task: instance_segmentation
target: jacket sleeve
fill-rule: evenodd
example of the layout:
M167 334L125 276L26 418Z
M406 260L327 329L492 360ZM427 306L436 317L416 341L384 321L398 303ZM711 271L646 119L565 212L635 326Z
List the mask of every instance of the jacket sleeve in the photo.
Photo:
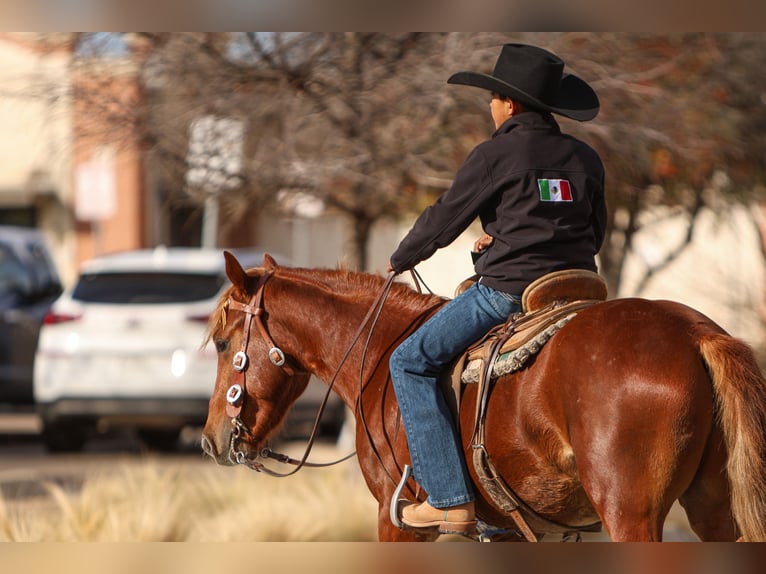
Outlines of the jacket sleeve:
M417 264L433 255L436 250L450 244L469 226L478 215L482 207L494 192L490 170L480 145L471 152L458 171L451 186L435 203L424 210L390 258L390 264L394 271L401 272L414 268Z

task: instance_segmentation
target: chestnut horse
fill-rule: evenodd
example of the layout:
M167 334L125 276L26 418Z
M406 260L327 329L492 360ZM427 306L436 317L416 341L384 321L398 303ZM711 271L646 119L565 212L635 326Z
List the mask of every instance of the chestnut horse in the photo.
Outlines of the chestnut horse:
M580 312L548 342L525 368L496 380L486 412L486 448L496 468L516 495L544 519L576 528L600 521L613 541L661 541L664 520L675 500L681 501L693 531L703 540L766 541L766 383L748 346L727 334L707 317L679 303L632 298L604 301ZM365 321L385 281L381 276L343 271L280 267L267 254L262 267L245 271L231 254L225 253L227 274L232 283L211 321L210 334L219 354L217 378L202 439L203 450L223 466L248 461L254 469L264 467L261 455L291 406L306 388L311 372L329 384L356 413L356 450L365 481L379 504L379 539L389 541L434 540L438 532L403 530L393 524L388 506L410 458L387 366L391 352L445 300L420 293L395 281L378 317ZM478 519L499 529L515 530L514 521L488 498L466 453L474 483ZM465 446L471 444L477 385L467 385L461 403L459 426ZM424 493L410 480L406 498L424 500Z

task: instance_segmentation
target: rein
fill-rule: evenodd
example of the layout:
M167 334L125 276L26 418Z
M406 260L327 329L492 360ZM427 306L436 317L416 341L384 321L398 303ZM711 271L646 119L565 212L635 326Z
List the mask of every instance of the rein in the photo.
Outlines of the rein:
M364 387L364 367L366 359L366 355L373 332L374 327L377 322L382 311L384 301L396 273L392 272L387 283L383 288L385 295L379 297L370 309L367 316L354 340L354 343L361 333L361 329L373 313L375 313L375 318L367 338L362 354L359 371L359 390L357 401L358 416L372 452L390 481L396 486L397 481L387 468L380 453L377 448L370 432L364 412L362 402L362 398ZM423 293L421 286L425 287L430 294L434 294L416 270L414 268L410 270L411 277L418 293Z
M241 311L246 315L243 328L242 346L233 359L232 366L235 371L235 380L226 393L226 413L230 417L234 430L231 435L229 450L238 464L242 464L254 470L278 477L290 476L305 466L310 467L324 467L334 465L349 459L355 455L355 451L338 460L328 463L312 463L307 460L318 434L320 420L332 389L341 369L371 318L375 315L367 341L371 335L394 280L395 274L390 274L351 341L329 383L327 391L318 411L315 422L302 459L297 460L283 454L273 452L269 447L263 448L255 458L248 457L243 451L237 449L236 443L245 435L255 438L240 416L246 391L246 372L250 361L247 352L253 321L269 347L268 356L272 364L281 368L290 376L296 372L286 361L285 354L273 341L262 320L265 310L263 306L263 293L265 285L274 273L271 269L261 276L249 303L245 304L229 298L227 302L230 309ZM282 463L297 465L295 469L286 473L277 472L267 468L257 458L270 458ZM359 401L361 405L361 390Z

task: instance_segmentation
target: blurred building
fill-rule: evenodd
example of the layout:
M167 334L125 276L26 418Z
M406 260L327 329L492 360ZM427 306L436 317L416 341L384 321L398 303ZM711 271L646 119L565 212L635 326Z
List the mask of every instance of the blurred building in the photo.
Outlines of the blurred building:
M102 253L160 245L193 246L259 246L287 257L298 266L333 266L344 262L343 253L349 252L349 223L343 217L323 212L307 215L298 208L294 217L277 217L238 195L223 206L190 197L185 188L194 172L169 173L157 151L138 127L145 120L162 126L172 145L167 145L194 167L194 149L203 148L198 154L204 161L237 161L236 157L222 157L216 147L231 149L233 141L216 141L215 129L192 129L223 123L220 134L232 133L231 119L214 115L200 115L195 106L185 104L172 74L139 75L153 69L139 37L127 34L111 46L100 43L90 57L73 33L0 33L0 146L4 168L0 172L0 223L38 227L46 236L64 284L73 283L81 262ZM381 224L372 237L370 249L371 267L384 272L388 256L403 233L393 224ZM258 129L240 135L244 143Z
M72 69L70 80L72 91L72 169L73 191L71 210L76 240L76 261L80 262L101 253L143 247L151 243L147 222L147 190L139 138L132 131L134 122L130 121L134 109L140 104L141 94L135 63L128 56L91 60L79 59L79 65Z
M120 146L114 146L115 131L131 129L122 123L119 103L130 105L141 96L130 59L123 58L73 69L74 34L1 33L0 38L0 77L3 88L0 94L0 146L3 168L0 172L0 223L37 227L46 235L64 283L74 280L80 262L102 252L141 247L153 243L147 219L145 178L138 141L129 137L120 137ZM104 98L92 98L94 93L104 93ZM103 107L93 106L98 101L106 102ZM89 93L87 100L77 97Z
M72 121L69 67L71 56L71 43L69 34L1 33L0 38L0 152L0 224L37 227L43 230L52 248L54 258L64 280L71 279L68 269L76 251L73 222L70 216L73 194L72 167Z
M152 156L135 127L145 97L139 76L141 51L124 44L92 58L76 53L74 33L0 33L0 157L0 223L36 227L45 233L64 284L72 284L81 262L101 253L160 245L200 245L203 222L200 206L168 201L173 187L152 168ZM253 230L247 230L241 239L224 238L223 244L248 244Z

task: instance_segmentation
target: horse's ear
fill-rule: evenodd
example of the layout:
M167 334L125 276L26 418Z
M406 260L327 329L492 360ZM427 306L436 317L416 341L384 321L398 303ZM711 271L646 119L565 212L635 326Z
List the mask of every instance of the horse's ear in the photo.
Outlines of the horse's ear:
M264 253L263 260L263 267L269 271L273 271L277 269L278 265L276 261L272 256L267 253Z
M234 255L228 251L224 251L224 256L226 264L225 267L226 274L235 288L244 293L247 293L247 283L248 275Z

